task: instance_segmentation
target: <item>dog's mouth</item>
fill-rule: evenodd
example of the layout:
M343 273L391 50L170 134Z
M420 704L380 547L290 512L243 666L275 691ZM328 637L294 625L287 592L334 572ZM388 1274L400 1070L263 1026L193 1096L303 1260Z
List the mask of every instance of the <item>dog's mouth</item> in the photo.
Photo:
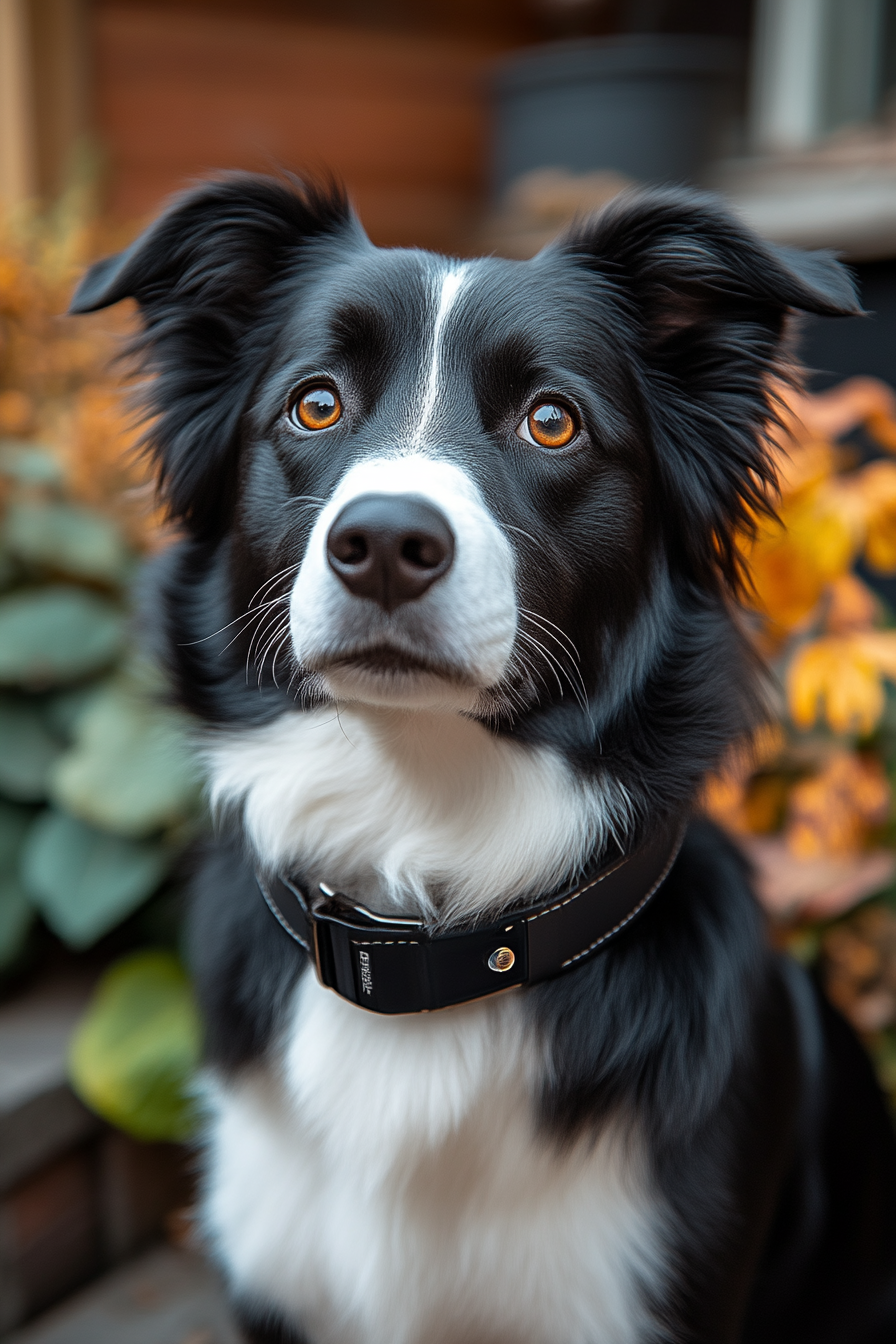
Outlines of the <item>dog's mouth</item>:
M439 708L467 712L477 705L481 689L467 671L443 659L403 649L387 643L378 643L347 650L343 648L316 659L314 668L327 692L338 700L345 699L388 708Z
M473 686L473 680L461 668L444 660L425 656L384 643L348 650L343 650L315 660L314 671L325 676L359 674L388 681L434 678L468 688Z

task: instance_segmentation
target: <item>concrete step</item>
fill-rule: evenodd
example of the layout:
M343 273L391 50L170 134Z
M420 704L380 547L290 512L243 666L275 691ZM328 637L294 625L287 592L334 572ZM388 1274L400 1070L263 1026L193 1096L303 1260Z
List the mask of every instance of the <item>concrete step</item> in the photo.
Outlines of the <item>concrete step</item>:
M242 1337L230 1317L220 1285L211 1267L196 1254L161 1245L111 1273L18 1332L1 1337L3 1344L242 1344Z
M17 998L0 1006L0 1195L44 1165L98 1133L100 1124L73 1095L67 1081L67 1054L72 1033L88 999L92 981L86 976L69 974L42 981Z
M170 1211L189 1203L191 1195L187 1156L172 1144L141 1144L101 1123L75 1097L66 1079L69 1041L90 993L92 977L77 968L72 974L52 974L0 1006L0 1334L21 1325L85 1283L156 1241Z

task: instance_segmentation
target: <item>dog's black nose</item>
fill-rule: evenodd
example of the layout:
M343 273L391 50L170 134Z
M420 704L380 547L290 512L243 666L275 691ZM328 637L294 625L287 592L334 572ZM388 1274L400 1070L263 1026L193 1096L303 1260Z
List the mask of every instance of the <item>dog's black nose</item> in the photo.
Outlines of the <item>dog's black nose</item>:
M419 496L394 494L366 494L353 500L344 507L332 525L327 538L327 558L331 567L351 593L374 600L388 612L419 597L451 567L454 554L454 537L446 519L438 509Z

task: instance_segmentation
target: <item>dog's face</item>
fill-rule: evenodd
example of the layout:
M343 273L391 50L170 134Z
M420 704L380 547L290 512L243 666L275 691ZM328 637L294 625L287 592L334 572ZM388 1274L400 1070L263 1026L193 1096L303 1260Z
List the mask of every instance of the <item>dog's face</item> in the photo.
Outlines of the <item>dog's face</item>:
M157 370L155 445L173 512L187 521L200 543L225 554L231 594L220 624L238 622L230 656L298 698L446 708L505 724L547 706L592 716L643 675L660 645L668 587L683 584L718 593L721 575L734 573L733 529L759 501L768 473L761 432L787 310L844 311L853 306L848 284L832 262L782 260L704 199L673 193L634 195L527 264L491 258L463 262L417 252L373 249L341 202L303 195L264 179L241 178L204 188L182 199L129 253L93 268L75 299L78 312L134 294L143 310L150 366Z
M491 259L456 263L421 253L362 250L311 260L252 411L253 425L237 507L240 532L261 561L251 573L282 574L278 591L289 592L289 638L295 663L334 698L407 706L436 704L478 714L528 705L544 694L585 700L600 679L604 643L622 637L649 586L658 543L651 464L638 436L624 364L613 346L613 304L601 302L600 288L555 253L533 266Z

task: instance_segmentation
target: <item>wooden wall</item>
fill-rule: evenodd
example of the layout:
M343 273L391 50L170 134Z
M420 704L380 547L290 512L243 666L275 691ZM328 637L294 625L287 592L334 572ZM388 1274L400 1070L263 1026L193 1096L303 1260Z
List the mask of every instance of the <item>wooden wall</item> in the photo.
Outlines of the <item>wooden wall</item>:
M74 149L88 128L88 33L86 0L0 0L0 203L15 204L33 197L50 200L60 191L69 173Z
M138 219L154 211L166 195L201 173L230 167L335 173L345 181L372 237L381 244L416 244L463 251L483 199L487 149L486 75L502 43L494 39L328 23L267 12L254 15L229 9L138 6L108 1L92 11L94 123L108 160L109 209L118 220Z
M85 129L97 140L106 161L106 202L113 219L130 226L156 211L164 197L200 174L231 167L332 171L346 182L374 239L385 244L416 243L458 251L473 245L485 200L488 147L487 73L500 53L564 34L564 24L577 24L594 33L613 31L634 8L632 0L591 0L590 7L545 0L0 0L0 198L52 200L66 183ZM671 0L661 8L672 30L747 31L751 0Z

